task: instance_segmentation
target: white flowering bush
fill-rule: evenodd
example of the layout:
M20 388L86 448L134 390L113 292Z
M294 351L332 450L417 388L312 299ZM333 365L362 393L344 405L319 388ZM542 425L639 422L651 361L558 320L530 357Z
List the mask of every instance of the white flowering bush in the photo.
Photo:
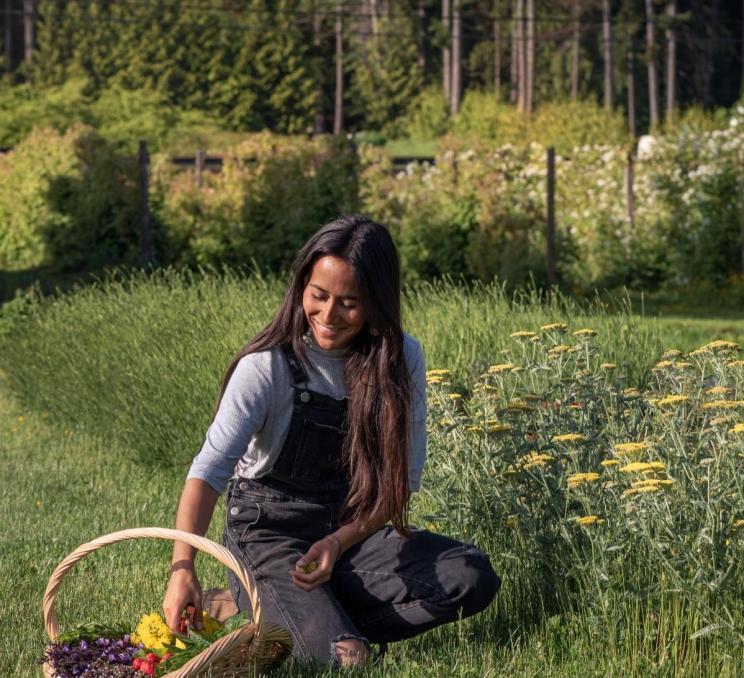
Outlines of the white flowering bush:
M666 282L683 284L702 279L719 282L740 269L739 246L744 180L744 106L733 111L728 127L722 130L692 130L688 127L657 138L647 138L633 162L633 210L629 212L626 186L629 149L621 145L583 145L556 157L556 208L558 273L567 286L583 288L624 285L650 287ZM391 225L401 245L403 260L414 276L461 274L487 280L496 275L516 285L531 275L544 279L546 203L546 148L536 143L521 147L506 145L495 147L487 142L450 136L441 138L435 165L414 165L393 174L380 149L362 148L361 198L365 209Z

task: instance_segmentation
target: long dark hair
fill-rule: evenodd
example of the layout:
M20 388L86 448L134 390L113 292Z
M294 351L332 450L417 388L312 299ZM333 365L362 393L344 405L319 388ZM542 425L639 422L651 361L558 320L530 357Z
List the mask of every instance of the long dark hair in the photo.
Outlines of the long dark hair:
M329 255L341 258L351 266L355 273L359 298L366 315L367 324L353 339L346 358L344 376L349 402L347 409L347 431L343 453L349 469L350 479L349 491L341 513L342 521L367 521L374 514L386 515L400 534L407 537L409 428L411 420L410 379L405 360L400 308L400 273L398 257L392 238L385 227L361 215L346 215L326 224L310 238L300 251L292 267L293 276L284 298L275 316L235 357L225 373L220 399L239 360L245 355L291 342L295 352L306 367L310 367L303 338L308 328L302 304L303 293L317 259Z

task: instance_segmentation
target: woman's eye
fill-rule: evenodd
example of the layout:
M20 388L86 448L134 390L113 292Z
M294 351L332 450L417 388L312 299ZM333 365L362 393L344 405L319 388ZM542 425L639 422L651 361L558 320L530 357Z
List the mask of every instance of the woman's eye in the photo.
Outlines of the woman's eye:
M313 294L312 297L315 300L319 301L323 301L326 299L325 297Z

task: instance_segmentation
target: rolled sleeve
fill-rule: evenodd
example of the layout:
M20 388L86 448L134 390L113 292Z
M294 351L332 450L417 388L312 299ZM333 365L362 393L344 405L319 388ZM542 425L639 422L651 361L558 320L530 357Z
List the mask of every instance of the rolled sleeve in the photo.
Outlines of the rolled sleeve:
M427 402L425 364L424 354L420 343L411 339L411 350L408 360L411 385L411 409L412 419L409 464L409 490L413 492L420 490L421 480L426 458L427 438Z

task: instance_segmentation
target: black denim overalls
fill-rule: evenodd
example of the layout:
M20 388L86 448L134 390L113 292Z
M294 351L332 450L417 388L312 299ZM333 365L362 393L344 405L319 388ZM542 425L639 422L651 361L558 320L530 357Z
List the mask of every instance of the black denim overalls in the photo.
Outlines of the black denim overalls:
M293 409L286 438L275 466L259 479L233 479L227 496L227 519L223 537L224 545L243 561L255 577L265 618L288 629L294 638L293 656L320 666L336 662L335 642L352 638L365 642L384 643L408 638L446 622L478 612L489 604L501 584L487 556L474 547L424 530L412 530L411 538L404 540L388 525L344 552L335 565L331 580L307 593L293 584L289 572L312 544L339 528L338 515L348 487L348 477L342 454L346 402L307 389L308 378L290 346L281 347L290 369L294 390ZM230 574L230 587L240 610L250 610L250 602L236 578Z

